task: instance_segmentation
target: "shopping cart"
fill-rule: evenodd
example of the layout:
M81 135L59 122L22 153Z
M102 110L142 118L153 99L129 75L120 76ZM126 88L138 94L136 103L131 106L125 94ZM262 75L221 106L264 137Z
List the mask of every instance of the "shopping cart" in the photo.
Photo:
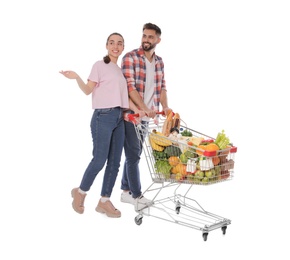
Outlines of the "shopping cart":
M136 206L135 209L138 214L135 218L135 223L140 226L144 215L151 216L174 223L202 231L203 240L206 241L210 231L221 228L223 234L225 235L227 226L231 224L231 220L206 211L197 201L189 197L188 194L193 185L211 185L227 181L232 180L234 175L234 165L237 148L230 143L222 150L212 149L210 150L205 148L205 144L211 144L214 148L216 139L196 131L187 127L184 121L180 120L180 124L179 129L172 129L174 133L167 136L162 134L165 117L160 116L158 122L151 120L145 124L140 123L137 119L140 114L130 114L129 119L134 124L137 135L140 141L143 140L143 150L152 180L151 184L143 193L143 195L150 192L154 194L152 200L152 204L143 208ZM191 136L185 136L181 133L191 133ZM164 196L165 187L168 193ZM164 114L164 111L157 114Z

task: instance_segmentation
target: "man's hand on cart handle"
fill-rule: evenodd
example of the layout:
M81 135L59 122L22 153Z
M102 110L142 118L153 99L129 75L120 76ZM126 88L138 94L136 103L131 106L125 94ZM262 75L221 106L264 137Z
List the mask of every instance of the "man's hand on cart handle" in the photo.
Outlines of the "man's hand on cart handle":
M166 117L172 112L173 113L173 117L175 113L174 113L172 109L167 107L168 108L163 109L163 114L162 115Z
M129 114L127 115L129 120L130 121L134 123L136 123L136 118L141 116L139 115L141 114L137 113L135 114ZM160 111L162 112L156 112L156 114L166 116L166 115L165 111ZM144 114L147 116L148 116L146 113ZM174 116L174 111L173 114Z
M154 119L156 115L156 111L155 111L152 109L147 109L143 111L141 111L145 113L145 116L150 117L148 118ZM141 113L140 116L141 117L142 117Z

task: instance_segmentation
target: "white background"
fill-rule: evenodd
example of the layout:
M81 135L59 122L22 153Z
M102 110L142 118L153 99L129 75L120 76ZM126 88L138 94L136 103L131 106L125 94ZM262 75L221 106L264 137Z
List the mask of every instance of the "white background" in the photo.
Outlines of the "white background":
M0 45L1 83L0 96L1 130L0 143L1 161L0 165L1 259L97 259L102 255L109 259L126 258L181 259L246 259L261 258L289 259L288 241L289 231L289 215L288 211L289 151L289 105L288 96L290 60L289 15L290 11L286 1L224 1L135 1L131 0L115 1L37 1L1 1L0 8L1 40ZM142 27L145 22L156 23L162 30L162 39L155 52L164 58L170 107L192 128L214 137L222 128L238 148L235 167L235 177L232 181L215 185L194 187L190 196L194 197L206 210L233 220L224 237L220 230L211 231L205 243L200 231L144 216L142 225L138 226L134 223L135 212L132 206L120 202L120 173L111 200L122 213L121 219L110 219L93 211L99 198L103 172L100 173L86 199L86 212L80 216L71 209L70 190L79 184L82 175L91 157L91 140L89 124L92 113L91 98L82 93L75 82L65 78L57 71L71 69L79 73L85 81L94 62L106 55L105 42L109 34L116 31L125 37L125 52L138 47L141 43ZM151 183L146 162L141 160L143 190Z

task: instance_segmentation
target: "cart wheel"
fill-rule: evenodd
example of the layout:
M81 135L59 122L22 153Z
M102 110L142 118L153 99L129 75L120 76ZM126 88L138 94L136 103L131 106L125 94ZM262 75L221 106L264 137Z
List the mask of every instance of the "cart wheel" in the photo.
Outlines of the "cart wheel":
M224 227L221 227L223 234L224 236L226 233L227 226L222 226Z
M202 236L203 236L203 240L206 241L207 241L207 239L208 233L203 233Z
M175 210L178 215L180 212L181 205L180 201L177 201L176 204Z
M142 217L136 216L135 218L135 222L137 225L141 225L142 223Z

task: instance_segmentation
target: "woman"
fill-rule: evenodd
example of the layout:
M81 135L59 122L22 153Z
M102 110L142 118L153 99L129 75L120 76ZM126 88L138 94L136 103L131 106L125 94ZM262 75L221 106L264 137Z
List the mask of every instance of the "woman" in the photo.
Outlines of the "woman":
M124 40L121 34L117 33L113 33L107 38L106 47L108 53L103 59L96 62L93 66L86 84L75 71L60 71L60 73L69 79L75 79L81 90L87 95L92 94L92 107L94 110L91 121L91 131L93 143L93 157L84 173L79 187L72 189L71 194L73 198L72 206L76 212L82 214L84 211L84 203L87 192L89 191L97 175L103 168L106 162L107 162L104 174L100 200L96 208L96 212L104 213L109 217L121 217L121 212L115 208L110 199L111 194L118 174L125 137L124 128L123 111L129 108L127 84L122 72L117 62L124 49Z

